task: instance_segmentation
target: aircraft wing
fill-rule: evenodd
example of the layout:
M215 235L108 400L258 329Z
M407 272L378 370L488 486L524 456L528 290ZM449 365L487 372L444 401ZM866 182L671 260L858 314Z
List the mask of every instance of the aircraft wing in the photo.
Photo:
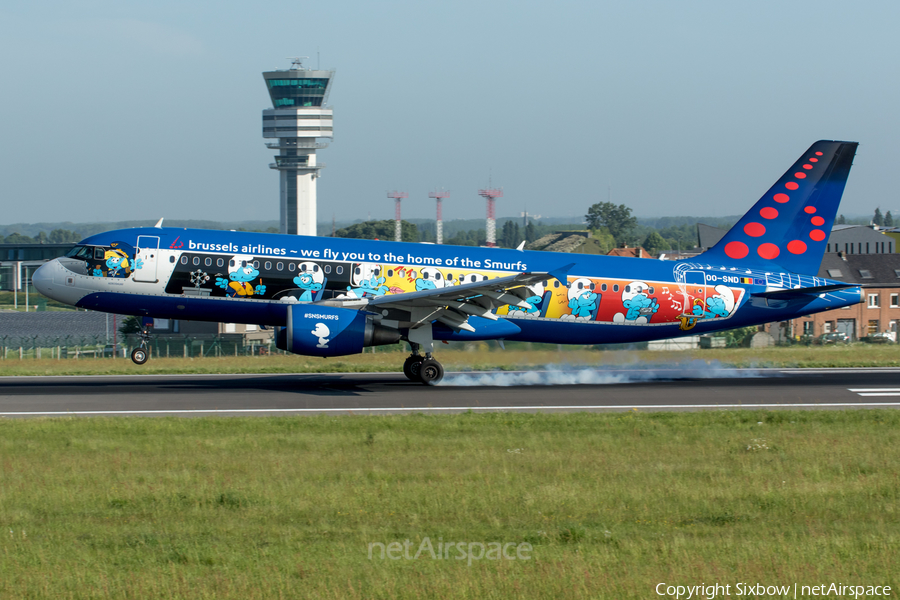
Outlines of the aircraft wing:
M533 294L527 289L528 285L555 278L566 284L566 274L573 264L548 272L525 272L478 282L420 291L380 296L370 299L350 301L355 307L365 302L364 309L398 310L410 313L409 327L417 327L430 321L438 321L456 330L475 331L474 327L467 323L469 316L481 317L494 321L499 318L492 312L497 308L508 304L526 309L531 306L524 300Z

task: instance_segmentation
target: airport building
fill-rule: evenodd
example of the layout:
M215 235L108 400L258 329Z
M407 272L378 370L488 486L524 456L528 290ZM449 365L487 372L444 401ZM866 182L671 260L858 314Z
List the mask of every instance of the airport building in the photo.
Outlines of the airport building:
M268 140L266 147L279 151L270 167L278 172L280 180L280 233L316 236L317 220L317 179L321 170L325 165L317 161L316 151L325 148L333 135L333 109L326 106L334 71L305 69L300 59L294 59L290 69L265 72L263 74L273 107L263 110L262 119L263 137Z

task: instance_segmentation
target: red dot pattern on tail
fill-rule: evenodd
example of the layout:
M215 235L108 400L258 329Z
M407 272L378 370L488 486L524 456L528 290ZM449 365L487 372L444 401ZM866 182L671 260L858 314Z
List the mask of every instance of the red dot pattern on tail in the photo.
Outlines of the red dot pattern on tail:
M749 238L745 241L732 241L725 245L724 251L727 256L733 259L741 259L748 256L755 246L756 255L768 260L776 259L785 250L794 255L804 254L809 248L807 242L800 239L793 239L785 243L783 247L771 242L759 240L753 238L763 238L767 232L767 226L760 222L752 221L744 225L743 232ZM771 221L776 219L786 210L785 215L796 214L800 207L791 209L791 196L787 193L779 192L771 195L771 200L778 205L785 205L783 210L774 206L765 206L759 209L759 216L763 219ZM784 183L784 187L790 191L797 191L809 173L813 172L824 152L815 152L813 156L808 158L806 163L800 165L801 170L792 173L792 180ZM822 229L812 229L808 234L811 241L822 242L827 236ZM811 226L820 227L825 226L825 219L817 215L810 218ZM815 215L817 209L813 206L806 206L801 209L808 215Z

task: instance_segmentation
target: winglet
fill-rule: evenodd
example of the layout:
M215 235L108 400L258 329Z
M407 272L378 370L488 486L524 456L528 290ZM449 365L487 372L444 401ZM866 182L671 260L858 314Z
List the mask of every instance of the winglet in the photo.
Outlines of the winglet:
M562 267L549 271L550 275L559 281L564 285L568 285L567 279L567 275L570 270L575 266L575 263L571 263Z
M520 251L524 251L524 247L526 242L524 239L516 248L516 250Z
M154 227L157 228L162 228L162 226L164 218L161 218L155 225Z

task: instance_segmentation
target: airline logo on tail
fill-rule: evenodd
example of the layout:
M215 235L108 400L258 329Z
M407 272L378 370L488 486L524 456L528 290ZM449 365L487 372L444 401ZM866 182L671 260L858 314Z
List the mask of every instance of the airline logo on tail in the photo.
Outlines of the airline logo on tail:
M819 141L813 144L734 227L706 254L705 258L726 257L730 259L760 263L773 262L778 266L793 272L815 274L818 270L830 229L833 223L857 146L854 142Z

